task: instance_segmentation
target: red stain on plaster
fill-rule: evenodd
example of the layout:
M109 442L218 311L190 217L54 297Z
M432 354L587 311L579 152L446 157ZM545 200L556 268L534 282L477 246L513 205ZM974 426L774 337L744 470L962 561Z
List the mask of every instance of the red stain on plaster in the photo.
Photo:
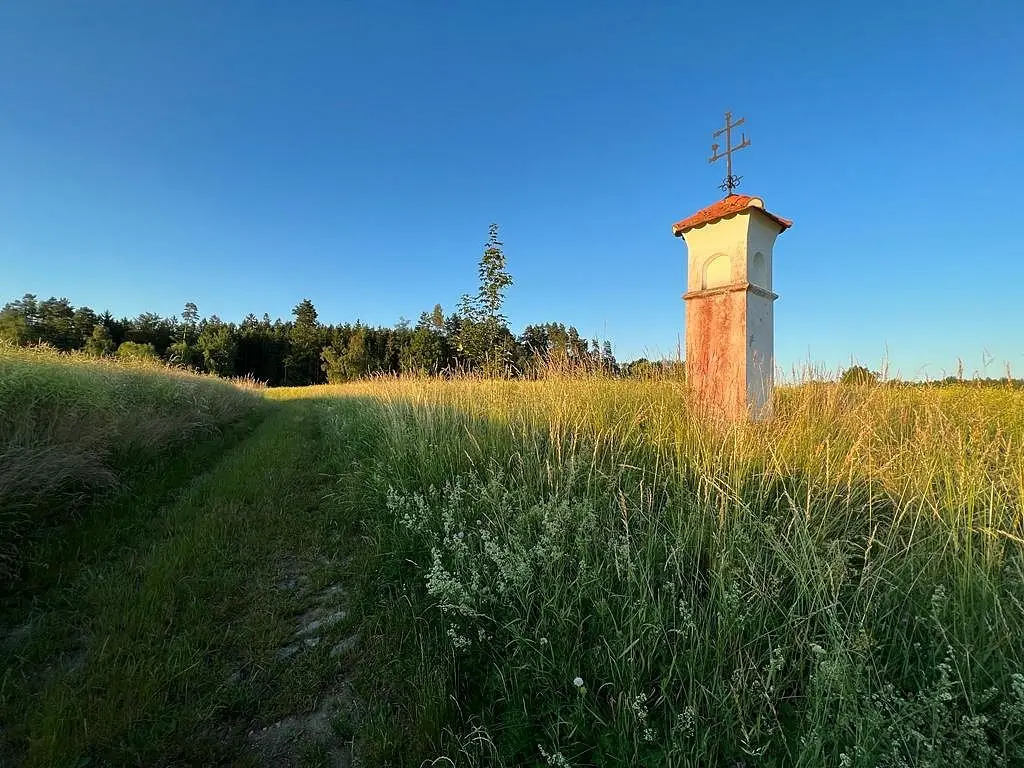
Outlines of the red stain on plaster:
M735 291L693 298L687 301L686 312L687 334L686 357L687 377L698 403L731 418L738 417L746 412L746 291Z

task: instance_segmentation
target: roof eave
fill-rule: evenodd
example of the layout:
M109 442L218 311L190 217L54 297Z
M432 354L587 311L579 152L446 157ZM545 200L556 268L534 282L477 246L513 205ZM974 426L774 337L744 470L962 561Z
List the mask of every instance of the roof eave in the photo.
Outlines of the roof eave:
M691 230L716 223L743 213L749 214L751 210L756 210L775 223L780 229L780 233L792 226L792 221L776 215L766 210L763 206L763 199L751 196L734 196L741 198L740 205L745 201L747 205L733 210L715 211L717 215L701 220L700 216L722 204L717 203L693 215L675 223L672 228L674 236L681 237ZM728 196L723 202L728 201L732 196ZM757 201L757 204L749 204L753 201Z
M748 210L757 210L775 223L780 227L780 233L791 227L794 221L789 220L765 210L765 209L753 206Z
M683 222L679 222L673 226L673 231L676 236L681 236L685 233L701 227L713 224L718 222L749 211L750 208L735 211L693 224L685 226L681 226Z

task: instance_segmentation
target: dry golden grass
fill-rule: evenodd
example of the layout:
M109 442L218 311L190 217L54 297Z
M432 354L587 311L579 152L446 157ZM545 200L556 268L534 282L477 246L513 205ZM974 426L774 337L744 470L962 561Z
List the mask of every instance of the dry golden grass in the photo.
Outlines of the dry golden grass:
M1007 765L1024 756L1024 573L1024 392L1010 388L804 385L779 390L773 420L754 424L718 423L697 417L680 382L554 377L538 381L380 379L295 394L355 400L371 415L372 493L362 490L374 569L404 580L374 585L379 594L394 588L388 658L401 658L405 684L392 680L394 695L445 724L440 734L407 732L410 742L430 741L445 758L466 764L835 765Z

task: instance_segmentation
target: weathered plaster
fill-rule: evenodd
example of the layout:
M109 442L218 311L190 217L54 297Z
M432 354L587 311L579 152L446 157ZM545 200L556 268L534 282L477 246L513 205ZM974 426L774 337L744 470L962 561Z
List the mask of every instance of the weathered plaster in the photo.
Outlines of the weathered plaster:
M756 207L683 232L688 250L686 309L686 358L687 380L696 399L705 408L730 418L764 418L770 414L774 379L773 301L778 297L772 292L772 247L782 227Z

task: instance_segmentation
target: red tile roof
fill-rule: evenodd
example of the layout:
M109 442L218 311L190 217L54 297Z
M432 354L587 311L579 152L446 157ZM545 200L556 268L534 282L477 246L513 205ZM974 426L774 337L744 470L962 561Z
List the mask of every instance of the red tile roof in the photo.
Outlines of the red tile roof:
M764 214L781 226L783 231L792 225L792 221L775 215L765 210L763 200L757 197L744 195L731 194L723 199L674 224L672 233L677 237L689 230L756 207Z

